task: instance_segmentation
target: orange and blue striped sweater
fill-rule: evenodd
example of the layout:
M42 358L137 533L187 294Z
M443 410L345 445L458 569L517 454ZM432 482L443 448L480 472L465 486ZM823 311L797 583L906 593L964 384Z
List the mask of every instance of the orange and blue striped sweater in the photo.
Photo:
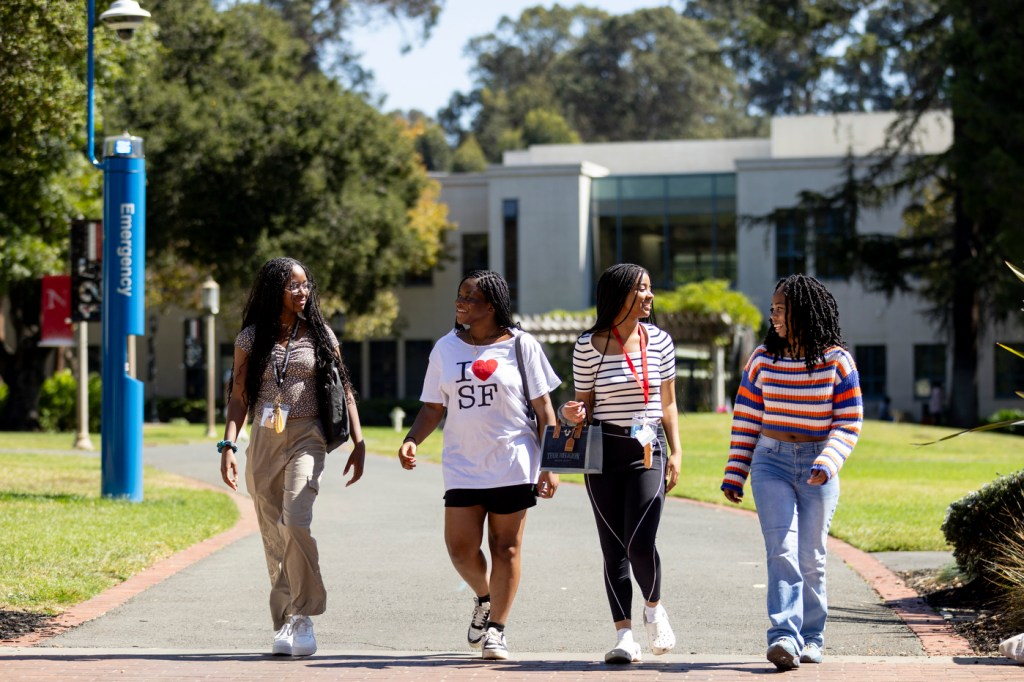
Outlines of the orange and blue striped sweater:
M841 347L831 347L824 352L824 361L808 371L804 359L774 358L762 344L752 354L744 370L734 407L729 458L722 489L730 489L742 494L756 443L763 428L813 437L828 442L814 463L814 468L825 470L830 479L836 475L853 449L860 434L863 418L863 404L857 368L850 353Z

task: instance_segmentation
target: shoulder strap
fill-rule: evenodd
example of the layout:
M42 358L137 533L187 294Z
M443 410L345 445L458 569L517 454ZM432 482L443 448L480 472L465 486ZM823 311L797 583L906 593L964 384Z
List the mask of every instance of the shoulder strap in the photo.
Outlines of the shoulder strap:
M515 335L515 347L518 370L520 374L522 383L523 393L526 400L527 414L531 420L536 419L536 413L530 399L521 344L522 337L525 335L525 332L521 332Z

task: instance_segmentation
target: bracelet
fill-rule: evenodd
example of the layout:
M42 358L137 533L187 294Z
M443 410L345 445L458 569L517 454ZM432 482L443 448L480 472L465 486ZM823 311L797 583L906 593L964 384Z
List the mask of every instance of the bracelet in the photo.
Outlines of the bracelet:
M228 440L222 440L217 443L217 449L218 453L222 453L225 447L229 447L237 454L238 450L238 446L232 441Z
M418 444L415 439L415 438L410 435L411 436L406 436L403 441L403 444L407 442L411 442L417 445L419 445Z

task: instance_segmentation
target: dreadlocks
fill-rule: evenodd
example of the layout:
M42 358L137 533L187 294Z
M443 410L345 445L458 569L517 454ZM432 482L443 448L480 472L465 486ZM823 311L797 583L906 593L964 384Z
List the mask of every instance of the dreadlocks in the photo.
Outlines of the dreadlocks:
M846 348L839 323L838 307L832 294L816 278L800 274L795 274L780 280L775 289L775 293L782 292L786 298L786 339L782 339L770 325L763 343L774 358L778 359L788 352L792 354L802 352L808 371L825 359L824 354L828 348L837 346Z
M316 282L311 272L303 263L291 258L281 257L266 261L257 275L243 311L242 330L254 324L255 332L252 346L249 356L244 395L245 403L251 408L250 399L258 395L263 376L278 335L280 317L283 305L283 294L292 274L293 269L296 265L304 271L310 286L304 313L308 334L315 348L317 367L325 367L329 363L333 348L329 327L321 312ZM339 366L345 388L352 390L344 361ZM235 368L233 368L228 390L228 399L230 400Z
M476 280L476 285L487 301L489 305L493 306L495 311L495 321L498 327L503 327L508 329L519 328L519 324L512 320L511 299L507 281L499 274L493 271L477 270L469 273L460 281L460 285L470 279ZM454 327L457 331L463 328L456 321Z
M634 293L637 285L644 274L649 274L644 268L638 265L629 263L620 263L610 267L603 272L599 279L596 290L596 300L597 318L593 326L584 333L590 333L609 330L623 320L618 319L618 316L630 295ZM647 319L651 324L656 324L653 306L651 314ZM636 304L635 294L632 305Z

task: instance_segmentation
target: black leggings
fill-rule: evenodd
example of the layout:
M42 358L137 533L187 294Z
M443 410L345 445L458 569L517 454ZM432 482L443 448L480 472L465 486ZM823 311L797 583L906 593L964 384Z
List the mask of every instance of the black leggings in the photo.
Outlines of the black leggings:
M665 439L663 430L659 427L659 437L652 445L653 451L652 466L647 470L643 465L643 448L633 437L608 432L619 427L610 424L603 437L604 457L603 473L585 475L586 486L594 513L604 560L605 585L614 622L630 619L632 600L631 568L646 602L660 601L661 570L655 542L665 497Z

